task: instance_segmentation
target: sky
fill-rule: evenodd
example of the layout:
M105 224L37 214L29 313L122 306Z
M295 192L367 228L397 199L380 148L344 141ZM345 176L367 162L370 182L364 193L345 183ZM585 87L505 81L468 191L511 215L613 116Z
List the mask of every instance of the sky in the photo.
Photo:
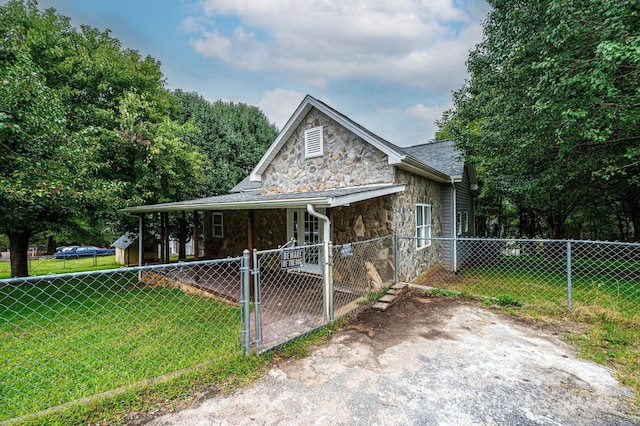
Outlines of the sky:
M482 23L490 8L483 0L44 0L39 0L40 8L54 7L60 14L70 17L73 25L88 25L111 32L126 47L159 60L168 88L198 93L210 101L222 100L257 105L280 130L307 93L321 100L380 136L402 147L427 142L435 137L436 121L452 104L452 92L460 88L467 76L465 64L469 52L482 38Z

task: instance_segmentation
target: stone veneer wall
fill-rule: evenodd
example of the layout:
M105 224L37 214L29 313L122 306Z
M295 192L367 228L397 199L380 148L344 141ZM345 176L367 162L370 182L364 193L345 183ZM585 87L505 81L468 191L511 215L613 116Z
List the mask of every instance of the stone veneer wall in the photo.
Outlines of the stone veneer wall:
M425 272L442 262L442 245L440 241L433 241L431 246L416 251L416 239L405 239L401 237L415 237L415 207L417 203L431 205L431 237L440 237L442 230L442 221L441 188L440 184L425 178L408 173L401 170L396 170L396 180L405 184L406 188L404 192L396 195L393 199L393 208L395 229L400 238L398 247L400 264L399 269L399 280L404 281L410 281Z
M280 149L263 175L262 193L301 192L343 188L370 184L389 183L393 182L393 166L388 165L388 157L383 153L316 109L313 108L302 123ZM304 130L323 125L323 156L306 159L304 149Z
M225 211L223 214L223 226L224 238L218 239L214 239L215 249L215 257L218 258L242 256L244 249L248 248L248 211ZM254 213L255 248L259 250L276 248L281 245L287 243L287 234L286 209L275 209L273 210L255 210Z
M394 217L393 206L393 195L389 195L331 209L330 215L332 223L332 236L334 245L368 240L393 235L394 231L393 221ZM346 259L344 267L341 265L342 259L334 253L334 278L339 284L345 273L344 268L351 269L352 279L364 279L367 275L365 262L371 262L375 267L378 273L384 281L390 281L394 278L395 266L394 237L382 240L355 246L354 253L359 259Z
M394 234L393 220L394 218L392 196L384 196L356 203L349 206L342 206L331 209L331 215L333 234L333 243L336 245L351 242L366 240Z

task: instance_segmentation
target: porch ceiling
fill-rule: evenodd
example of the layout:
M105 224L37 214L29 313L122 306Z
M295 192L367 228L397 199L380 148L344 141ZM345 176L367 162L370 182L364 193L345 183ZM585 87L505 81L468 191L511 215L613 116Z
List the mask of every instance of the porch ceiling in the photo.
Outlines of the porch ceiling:
M405 191L405 185L385 184L310 192L271 194L263 194L258 191L252 191L228 194L219 196L180 202L131 207L122 210L129 213L143 213L204 210L244 210L290 208L304 208L308 203L318 207L336 207Z

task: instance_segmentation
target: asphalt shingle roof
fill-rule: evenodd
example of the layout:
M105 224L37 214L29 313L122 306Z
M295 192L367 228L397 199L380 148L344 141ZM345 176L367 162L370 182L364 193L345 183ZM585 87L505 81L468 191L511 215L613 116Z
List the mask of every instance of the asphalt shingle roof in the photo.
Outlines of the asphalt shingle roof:
M421 144L403 148L403 151L417 160L442 172L453 178L462 177L464 170L464 163L461 159L461 152L454 147L454 141L446 140Z

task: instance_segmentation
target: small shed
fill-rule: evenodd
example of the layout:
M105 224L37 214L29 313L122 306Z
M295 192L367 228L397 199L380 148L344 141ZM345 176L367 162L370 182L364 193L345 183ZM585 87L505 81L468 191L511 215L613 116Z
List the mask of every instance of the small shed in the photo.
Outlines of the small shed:
M139 256L138 237L136 233L126 232L111 245L115 248L116 262L119 264L126 266L138 265ZM156 238L150 238L148 237L144 239L144 256L143 258L146 263L148 261L152 262L157 260L157 243L154 242Z

